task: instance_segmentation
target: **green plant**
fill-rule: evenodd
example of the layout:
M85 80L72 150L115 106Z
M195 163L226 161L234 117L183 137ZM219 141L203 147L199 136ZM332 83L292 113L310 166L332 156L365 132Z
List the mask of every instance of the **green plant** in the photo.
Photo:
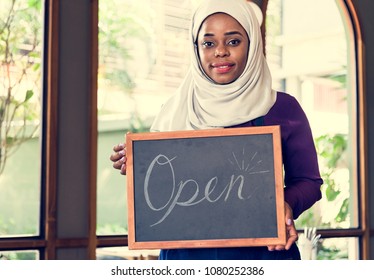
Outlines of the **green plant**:
M349 198L346 193L342 192L341 187L336 181L336 173L339 168L347 168L347 164L345 161L345 154L346 156L348 142L347 135L343 134L336 134L332 135L326 134L315 139L315 143L320 164L321 172L321 176L324 181L324 183L321 188L325 202L333 205L332 208L338 208L333 219L334 220L324 221L320 215L315 213L313 208L308 210L300 216L296 223L298 229L306 227L331 228L338 227L344 223L349 217ZM318 259L347 259L347 252L343 252L340 248L325 246L323 242L318 245Z
M309 226L330 228L346 221L349 213L349 197L341 197L346 195L342 193L341 186L338 185L336 181L336 173L339 168L347 168L345 160L345 156L347 149L347 135L343 134L336 134L332 135L326 134L315 139L315 143L320 164L321 176L324 182L321 188L326 201L330 203L340 201L338 205L339 209L333 220L335 221L323 222L320 217L316 217L312 209L305 212L297 223L298 228L302 228L306 226Z
M336 183L333 175L337 168L339 164L343 162L343 157L347 149L347 135L341 134L337 134L333 135L325 135L321 136L316 139L316 146L318 153L322 159L323 168L321 174L324 181L323 190L325 194L327 201L331 202L336 200L339 195L341 195L341 191L339 187ZM344 198L340 206L340 208L334 220L338 223L345 221L348 215L348 198Z

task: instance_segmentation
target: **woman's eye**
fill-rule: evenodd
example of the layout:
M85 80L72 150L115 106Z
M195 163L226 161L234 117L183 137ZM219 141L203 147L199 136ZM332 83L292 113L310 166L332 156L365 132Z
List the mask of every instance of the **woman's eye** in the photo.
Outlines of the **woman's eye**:
M203 46L208 48L213 46L214 45L213 42L206 41L202 43Z
M230 40L228 43L228 45L232 45L235 46L239 44L240 44L241 41L238 39L232 39L234 40Z

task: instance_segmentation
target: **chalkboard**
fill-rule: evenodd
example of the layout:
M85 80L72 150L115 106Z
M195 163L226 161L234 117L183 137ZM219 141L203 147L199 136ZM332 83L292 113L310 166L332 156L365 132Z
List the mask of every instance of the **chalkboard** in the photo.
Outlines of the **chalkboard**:
M256 127L167 132L131 133L126 134L127 164L128 226L128 245L130 249L151 249L174 248L257 246L285 244L285 229L283 179L280 132L279 126L262 126Z

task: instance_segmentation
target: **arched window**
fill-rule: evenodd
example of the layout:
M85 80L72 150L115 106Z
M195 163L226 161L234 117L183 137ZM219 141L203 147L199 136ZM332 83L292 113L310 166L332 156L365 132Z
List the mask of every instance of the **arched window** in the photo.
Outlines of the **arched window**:
M346 1L324 0L311 1L269 0L262 4L266 9L265 34L266 54L274 79L274 87L292 94L299 100L309 119L312 129L319 158L321 174L324 180L323 190L323 198L310 209L297 219L297 226L301 233L307 227L317 228L318 232L322 234L322 238L315 250L315 258L324 259L360 259L363 253L360 247L364 227L359 204L360 195L365 191L359 176L359 165L365 155L359 151L359 128L363 121L358 113L360 96L357 60L357 32L354 31Z

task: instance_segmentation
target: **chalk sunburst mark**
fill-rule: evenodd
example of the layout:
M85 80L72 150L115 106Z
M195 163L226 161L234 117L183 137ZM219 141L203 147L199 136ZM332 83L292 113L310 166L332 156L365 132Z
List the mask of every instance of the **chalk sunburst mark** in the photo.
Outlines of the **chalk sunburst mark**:
M262 162L264 162L260 159L259 158L256 162L256 157L258 156L258 152L256 151L250 158L248 163L246 163L247 158L245 148L243 148L241 160L239 160L237 155L233 152L232 153L232 159L228 158L229 163L234 166L238 168L241 171L247 172L250 174L261 174L271 172L268 170L261 170L253 171L255 168L260 167Z

